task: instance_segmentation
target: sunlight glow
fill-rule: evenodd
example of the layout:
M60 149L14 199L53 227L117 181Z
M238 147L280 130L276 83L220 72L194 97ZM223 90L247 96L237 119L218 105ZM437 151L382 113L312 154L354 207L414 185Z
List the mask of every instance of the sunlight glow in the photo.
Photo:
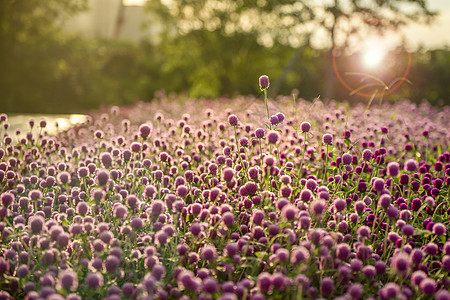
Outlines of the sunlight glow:
M126 6L143 6L147 0L124 0L123 3Z
M384 57L384 53L378 49L374 48L376 49L370 49L365 52L363 56L363 61L366 66L372 68L377 67L382 61Z
M365 45L363 49L362 61L365 66L369 68L374 68L379 66L382 62L388 50L387 45L383 45L382 41L378 39L368 39L365 43Z

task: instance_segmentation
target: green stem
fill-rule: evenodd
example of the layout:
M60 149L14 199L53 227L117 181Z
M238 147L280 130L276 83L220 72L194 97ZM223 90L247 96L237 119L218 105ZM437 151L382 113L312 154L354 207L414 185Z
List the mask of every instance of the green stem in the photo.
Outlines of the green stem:
M265 105L266 105L267 113L268 120L270 120L270 117L268 105L267 92L267 88L266 88L262 91L264 91Z

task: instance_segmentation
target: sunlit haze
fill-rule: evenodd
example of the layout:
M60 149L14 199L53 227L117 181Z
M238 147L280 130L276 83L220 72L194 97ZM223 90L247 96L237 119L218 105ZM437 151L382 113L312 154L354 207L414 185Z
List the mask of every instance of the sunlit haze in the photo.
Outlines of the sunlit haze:
M137 5L139 6L144 5L147 0L124 0L124 5L128 6Z

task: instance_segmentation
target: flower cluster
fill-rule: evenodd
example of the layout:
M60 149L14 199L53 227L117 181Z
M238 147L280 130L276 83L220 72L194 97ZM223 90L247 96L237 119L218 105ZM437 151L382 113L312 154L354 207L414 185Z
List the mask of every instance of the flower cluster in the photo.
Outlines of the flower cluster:
M6 134L0 142L0 299L240 299L414 299L420 296L429 299L449 299L450 279L450 209L448 199L450 184L450 133L447 126L450 108L446 107L440 112L425 103L418 106L406 101L365 109L361 104L350 107L331 101L317 101L314 106L301 98L296 104L301 108L309 107L307 115L289 116L291 100L280 98L277 104L286 114L278 113L269 119L278 130L264 130L267 106L252 98L239 97L230 101L184 100L184 106L159 94L160 100L121 109L117 107L91 115L86 123L55 136L46 136L43 121L38 129L30 121L30 133L16 140ZM261 89L269 88L268 77L261 77ZM1 128L7 128L7 115L1 114ZM211 107L202 114L197 110L199 106Z

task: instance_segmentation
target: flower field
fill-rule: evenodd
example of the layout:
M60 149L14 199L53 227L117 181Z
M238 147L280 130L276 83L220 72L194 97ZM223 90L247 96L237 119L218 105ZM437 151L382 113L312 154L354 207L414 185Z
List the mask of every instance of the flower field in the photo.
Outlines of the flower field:
M327 100L308 101L282 97L265 102L253 97L196 101L174 96L160 95L154 101L123 108L113 107L91 114L86 123L55 136L45 135L46 121L30 121L30 132L24 137L6 136L0 140L0 299L342 299L450 299L450 120L450 107L437 109L425 103L417 105L405 100L392 104L384 103L370 107ZM7 124L7 114L0 115L2 130Z

